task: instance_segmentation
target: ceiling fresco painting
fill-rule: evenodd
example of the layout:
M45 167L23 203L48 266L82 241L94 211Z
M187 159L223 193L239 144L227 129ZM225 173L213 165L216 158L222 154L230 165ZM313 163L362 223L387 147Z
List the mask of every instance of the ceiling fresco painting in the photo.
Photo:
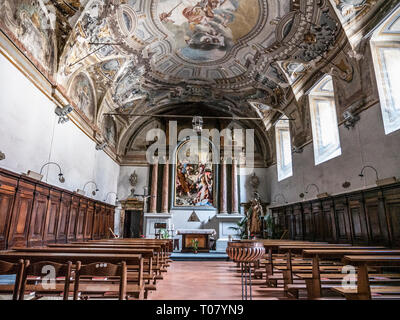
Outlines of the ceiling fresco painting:
M181 113L191 115L215 112L215 116L250 117L260 119L247 123L265 143L264 150L272 150L271 126L283 114L296 118L294 143L304 143L309 136L310 129L303 93L324 74L329 73L338 83L336 88L349 88L355 98L362 88L354 83L360 82L360 59L348 37L364 27L372 15L388 3L383 0L30 0L0 0L0 29L32 62L86 116L83 121L89 122L96 135L101 134L101 141L107 140L119 156L123 155L134 137L139 137L145 121L134 115ZM339 101L353 99L340 92ZM265 155L264 160L271 163L273 155ZM114 114L108 120L105 114Z
M21 44L24 49L25 53L27 53L36 61L41 65L42 69L46 74L51 75L56 71L55 63L57 55L55 25L56 22L55 9L43 9L39 2L32 1L16 0L12 1L0 0L0 28L5 31L9 37Z
M342 18L348 20L355 16L359 14L368 6L369 6L372 1L368 0L333 0L337 10L339 11Z
M95 101L94 89L87 75L80 73L74 79L71 85L70 94L71 98L88 119L92 121L94 120L96 102Z
M160 0L158 4L158 11L160 19L165 27L174 37L176 44L176 50L177 54L190 61L199 62L207 62L219 60L225 56L232 48L239 39L247 35L255 26L260 14L260 9L258 0L205 0L201 1L195 0L186 1L174 0Z

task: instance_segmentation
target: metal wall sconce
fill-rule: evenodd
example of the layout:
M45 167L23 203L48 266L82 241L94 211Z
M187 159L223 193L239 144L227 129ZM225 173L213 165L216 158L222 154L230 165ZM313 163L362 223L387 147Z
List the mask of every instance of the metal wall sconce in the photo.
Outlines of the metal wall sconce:
M96 150L98 151L102 151L109 145L107 144L109 143L105 142L101 144L97 144L96 146Z
M343 113L344 121L345 119L344 126L347 127L345 128L349 130L349 129L354 127L356 123L360 120L360 116L359 115L355 115L350 111L346 111Z
M377 182L379 179L379 177L377 169L375 167L368 165L366 166L364 166L361 171L359 175L359 177L363 178L364 177L365 177L364 173L365 169L369 168L375 171L376 177Z
M305 150L301 147L299 147L293 146L292 151L294 153L300 154L304 152L302 151Z
M52 164L57 166L58 167L60 172L59 173L59 179L60 183L65 183L65 179L61 169L60 165L54 162L49 162L45 164L44 164L41 169L40 171L40 175L42 175L42 172L45 167Z
M4 160L6 157L4 153L0 151L0 161Z
M119 200L118 196L116 192L111 192L107 193L107 194L104 201L105 203L107 200L109 195L114 194L115 194L116 198L115 202L117 202L115 203L119 202Z
M279 196L280 197L281 197L286 205L288 202L285 197L282 193L278 193L280 194L275 195L274 199L272 203L274 203L278 204L277 200Z
M68 115L72 112L73 112L74 108L70 105L68 105L62 108L57 106L55 110L56 115L59 117L59 121L58 122L59 124L63 124L69 121Z
M77 193L78 193L82 195L86 195L85 189L87 185L91 184L95 184L94 185L96 189L93 192L92 190L92 195L95 196L96 196L96 194L99 190L96 183L94 181L90 181L88 182L84 185L84 186L82 190L78 189L77 188Z
M368 165L363 167L360 174L359 173L359 177L363 178L365 177L364 173L365 169L369 168L375 171L376 177L376 184L379 186L388 185L386 184L396 183L397 181L396 177L391 177L383 179L379 179L379 177L377 169L375 167Z
M147 201L147 199L152 198L156 197L155 196L149 195L148 192L149 189L147 186L143 187L144 193L145 194L137 194L131 193L130 197L135 198L139 197L142 198L143 201Z
M300 194L300 198L304 198L306 193L307 195L309 192L309 188L312 186L314 186L317 192L317 198L320 198L318 199L329 197L329 194L327 192L321 193L320 194L320 190L319 187L315 184L310 184L306 187L305 194L303 193Z
M313 186L316 188L317 192L318 195L320 191L318 186L315 184L310 184L308 185L307 186L305 192L305 194L308 194L309 192L309 188Z
M59 175L58 173L60 183L65 183L65 179L61 168L59 164L54 162L48 162L43 165L40 170L40 173L36 173L36 172L30 170L27 172L27 176L34 179L41 181L43 177L43 174L42 174L45 167L49 165L55 165L57 166L59 170Z

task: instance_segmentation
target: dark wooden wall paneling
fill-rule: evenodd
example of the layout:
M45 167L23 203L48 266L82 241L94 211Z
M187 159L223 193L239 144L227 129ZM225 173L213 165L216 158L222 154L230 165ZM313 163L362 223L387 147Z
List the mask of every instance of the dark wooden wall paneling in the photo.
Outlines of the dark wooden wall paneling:
M348 243L364 245L383 245L393 247L400 247L400 182L389 185L376 187L322 199L318 199L272 208L272 214L276 222L283 229L288 231L289 238L295 240L324 241L334 243Z
M0 250L21 246L41 246L51 243L65 243L69 241L97 239L111 237L110 228L114 230L114 213L115 207L85 197L12 172L0 168Z

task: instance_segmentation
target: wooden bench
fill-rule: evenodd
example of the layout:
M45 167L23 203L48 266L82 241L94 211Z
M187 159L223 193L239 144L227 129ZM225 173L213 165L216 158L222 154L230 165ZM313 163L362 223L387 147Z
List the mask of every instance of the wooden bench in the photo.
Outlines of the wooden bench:
M28 260L32 263L47 261L59 263L65 263L70 261L76 265L78 261L84 264L101 263L105 263L118 264L122 262L125 262L127 266L137 266L136 278L130 278L131 283L128 287L127 293L137 298L142 298L144 295L143 268L143 258L141 254L137 254L97 253L60 253L38 252L9 252L0 254L0 260L8 261L14 263L22 259ZM98 286L99 290L107 291L103 282L102 284ZM92 282L89 286L95 285Z
M287 246L282 249L287 251L286 266L284 266L284 262L279 263L280 265L274 267L274 269L282 272L281 275L276 276L267 274L267 285L276 285L278 280L283 280L285 293L290 294L295 293L294 296L298 296L298 289L307 289L308 295L310 299L319 298L321 295L321 285L319 275L319 269L326 273L341 273L342 269L342 266L330 261L320 264L319 259L313 255L307 256L303 255L302 259L293 262L292 248L299 249L304 247L302 246ZM329 253L334 251L336 255L340 251L346 252L365 251L366 248L377 248L375 247L355 247L347 246L325 245L322 246L318 245L311 245L306 244L304 248L313 248L314 251L321 251ZM297 277L292 274L295 273L310 273L314 274L312 284L294 284L293 280ZM304 252L308 250L300 249ZM274 260L272 260L272 264L274 264ZM311 258L311 261L306 258Z
M300 244L298 243L290 244L286 244L276 245L278 246L273 245L268 248L268 255L266 263L266 271L267 275L272 275L274 272L274 268L273 251L275 250L280 253L301 254L303 250L308 249L312 249L316 248L320 249L331 250L346 248L358 249L362 250L363 249L367 249L371 247L357 246L352 247L351 245L343 244L339 244L313 243L306 243ZM372 247L372 249L382 249L385 247Z
M321 276L320 271L324 271L322 270L320 259L330 260L328 261L336 260L340 260L346 255L350 254L356 256L360 256L368 254L375 254L380 256L389 255L400 254L400 250L375 250L377 249L367 250L355 248L345 248L347 249L324 250L316 249L303 251L303 257L307 257L312 258L312 277L305 279L307 283L308 293L310 299L315 299L321 297ZM342 278L346 276L346 274L343 274Z
M112 244L90 243L83 243L81 244L74 243L70 244L51 244L47 247L53 248L57 247L58 248L83 248L81 247L90 248L107 248L116 250L123 249L131 249L135 248L139 249L143 248L150 249L154 250L156 257L154 262L153 269L160 275L156 277L162 279L161 274L162 270L166 270L167 266L165 259L162 254L162 247L159 245L148 245L144 246L139 244L135 245L123 244L118 245L116 244Z
M351 289L339 287L334 287L333 290L343 295L350 300L369 300L372 298L372 294L378 294L391 295L392 298L400 299L400 286L371 286L369 280L368 267L371 266L396 267L400 267L400 255L352 255L343 257L343 263L355 266L357 267L357 289Z
M53 253L83 253L106 254L140 254L144 257L143 274L143 280L146 282L144 295L146 299L148 295L148 291L155 291L156 276L153 269L153 261L154 253L153 249L131 248L118 249L110 248L97 248L75 247L47 247L43 248L14 248L13 250L17 252L30 252ZM137 266L128 266L128 281L132 278L129 274L129 271L137 270Z

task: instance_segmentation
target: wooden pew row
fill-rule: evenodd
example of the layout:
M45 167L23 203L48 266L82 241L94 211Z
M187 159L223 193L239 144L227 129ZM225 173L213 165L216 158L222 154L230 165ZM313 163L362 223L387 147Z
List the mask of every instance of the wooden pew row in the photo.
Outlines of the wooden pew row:
M89 244L104 245L149 245L153 244L162 246L161 257L160 257L166 267L170 266L167 264L170 262L169 258L171 247L171 241L167 240L147 239L114 239L112 240L96 240L85 242L74 242L77 244L84 245ZM164 268L162 272L167 272Z
M75 243L61 244L51 244L47 247L54 248L63 248L67 247L74 248L72 247L79 248L83 247L88 248L106 248L115 249L144 248L153 249L156 255L156 260L157 264L163 263L165 259L165 254L163 245L159 244L142 244L138 243L132 244L120 244L108 243L98 242L94 243L90 242L85 242L79 243L73 242Z
M144 259L143 274L143 278L145 282L145 290L144 297L147 298L149 291L156 291L156 284L159 279L160 267L157 262L154 250L159 250L160 246L143 246L124 248L95 247L73 246L64 245L60 246L43 248L16 248L15 251L36 252L61 253L107 253L130 254L142 254ZM128 281L135 273L133 272L138 268L135 266L128 266Z
M164 259L162 255L162 246L158 245L150 244L145 244L145 245L137 243L133 244L123 244L119 245L117 244L96 242L97 243L81 243L63 244L49 245L49 248L54 248L62 250L67 248L74 249L79 249L83 248L88 249L109 250L116 251L125 250L135 252L135 250L152 249L154 254L153 260L148 260L148 264L145 263L145 270L144 278L146 282L145 291L145 298L147 298L148 292L156 290L156 286L157 280L162 280L163 278L162 273L167 271L167 264ZM150 274L150 269L154 273ZM150 262L151 261L151 268L150 266Z
M314 242L304 241L282 240L276 240L263 239L259 240L253 240L254 242L263 242L266 252L266 254L262 260L254 264L254 278L262 278L263 273L266 272L267 278L267 285L269 282L268 275L273 275L274 271L274 259L278 253L280 247L307 247L305 246L314 247L322 247L337 246L340 248L344 246L350 246L348 245L332 245L325 242Z
M281 245L273 245L272 247L268 247L268 254L265 259L261 262L265 264L266 277L275 278L273 277L274 271L274 262L273 255L272 251L278 252L278 255L275 255L274 257L279 257L279 253L284 254L280 256L286 259L286 254L289 253L292 257L292 253L301 254L302 251L306 249L314 249L314 248L330 250L346 248L350 247L354 249L366 249L370 248L375 249L382 249L385 247L377 247L355 246L351 246L347 244L332 244L310 243L305 243L303 244L295 243L291 245L287 244ZM262 272L262 270L258 272Z
M93 240L86 242L76 242L72 243L80 246L84 245L87 246L112 247L133 246L138 247L161 246L161 252L159 249L157 252L156 265L154 266L154 270L158 271L157 279L162 280L163 278L161 274L162 273L166 272L170 262L169 258L169 254L172 249L172 240L152 239L146 239L140 238L138 239L113 239Z
M313 265L310 257L295 258L292 252L299 253L305 249L310 249L324 250L329 252L337 250L350 250L345 252L353 252L352 249L364 253L368 251L361 251L373 249L378 250L382 250L383 247L352 247L348 245L323 245L315 243L306 243L299 246L297 242L296 245L285 245L279 246L279 252L287 252L291 259L288 259L281 254L268 255L268 259L263 261L268 269L266 270L267 284L275 283L273 284L277 285L277 280L283 280L285 289L290 289L296 291L307 288L307 284L293 284L293 278L298 278L298 273L303 279L303 280L312 278ZM338 266L337 262L329 261L330 260L321 262L321 269L327 277L332 274L332 279L337 278L337 274L342 272L342 265ZM384 282L378 273L372 281L375 283L380 283ZM277 265L275 270L279 272L278 275L271 275L271 268L273 271L273 265ZM393 253L393 251L382 251L383 254L388 254ZM309 290L309 295L312 299L313 295L311 290ZM397 275L393 275L392 279L396 281ZM313 281L307 280L308 283ZM316 297L318 297L318 289Z
M155 285L157 279L162 279L161 272L165 272L168 263L167 258L167 254L170 250L169 241L153 239L136 239L122 240L117 241L98 240L89 242L78 242L71 244L63 244L65 245L55 244L51 245L47 248L15 248L20 253L44 253L48 255L50 253L69 253L74 254L78 253L99 254L110 254L114 253L121 254L133 254L138 253L143 255L143 280L148 282L147 283L144 288L146 298L148 291L156 289ZM129 277L135 280L137 266L130 266ZM152 279L153 281L153 285L149 284ZM152 275L153 265L154 267L154 272ZM158 271L159 275L154 274ZM104 281L101 285L105 285ZM154 254L156 257L154 260Z
M266 254L264 258L268 260L271 267L272 265L272 257L273 253L277 253L279 249L280 246L285 245L291 245L295 246L304 245L328 245L327 243L323 242L317 242L313 243L308 241L303 241L283 240L259 239L260 240L245 240L247 241L262 242L264 245L264 249L265 247ZM256 262L254 266L255 270L260 269L260 264ZM272 268L267 272L272 272L273 274L273 268ZM254 276L257 277L257 275L255 272Z
M130 282L126 289L127 295L139 299L143 297L144 293L143 270L143 258L141 254L133 254L101 253L60 253L38 252L15 252L0 253L0 260L15 263L22 259L31 263L50 261L55 263L64 264L71 262L76 265L81 263L86 264L90 264L94 263L101 264L118 264L125 263L129 266L137 266L137 274L135 279L130 279ZM90 281L92 282L87 283L81 288L83 292L93 293L104 292L110 290L110 287L104 286L104 283L97 283ZM40 290L41 286L34 286L27 289ZM61 289L57 288L54 290L58 291Z
M104 243L117 244L153 244L162 245L164 250L165 255L169 257L170 254L173 250L173 245L172 240L155 239L151 239L140 238L136 239L114 239L94 240L90 240L86 243L99 243L106 244Z
M150 248L154 249L156 253L156 257L155 261L154 270L158 272L158 279L162 280L161 272L167 272L167 267L169 266L167 262L167 258L165 254L165 246L161 244L142 244L138 243L130 244L119 244L99 242L93 243L88 243L83 243L59 244L48 245L51 247L73 247L104 248L120 249L139 248Z
M400 267L400 255L357 255L351 255L343 257L343 264L350 265L357 267L357 288L353 289L348 289L341 287L334 287L333 290L343 295L350 300L371 300L374 293L374 296L378 295L389 296L390 299L400 299L400 285L371 286L370 278L368 272L370 266L377 267Z
M173 250L173 241L170 239L152 239L142 238L138 238L136 239L113 239L93 240L89 240L89 242L97 242L102 241L100 242L120 243L153 243L162 244L166 246L166 251L169 255Z
M348 248L344 249L336 249L332 250L320 249L303 250L302 257L312 259L312 266L305 272L298 270L291 270L295 277L304 280L305 284L288 284L288 290L295 294L293 295L298 297L298 290L306 289L308 298L311 299L318 299L322 297L322 289L329 289L342 282L342 280L348 275L342 273L343 264L341 263L337 273L328 273L324 268L323 264L327 263L336 263L342 259L346 254L359 255L371 254L386 255L400 254L400 250L370 249ZM387 282L390 283L397 282L400 277L400 274L393 274L388 277L381 274L375 273L371 279L374 284Z
M148 292L155 290L155 286L156 282L155 275L153 268L153 263L154 253L153 249L132 248L128 249L121 249L99 248L71 247L73 248L66 247L62 248L56 247L49 247L45 248L15 248L14 251L19 252L25 252L56 253L73 253L106 254L140 254L144 257L143 268L143 280L146 282L145 287L145 298L147 298ZM128 266L128 277L130 271L131 275L127 280L131 280L133 273L136 278L136 274L138 267L136 266Z

